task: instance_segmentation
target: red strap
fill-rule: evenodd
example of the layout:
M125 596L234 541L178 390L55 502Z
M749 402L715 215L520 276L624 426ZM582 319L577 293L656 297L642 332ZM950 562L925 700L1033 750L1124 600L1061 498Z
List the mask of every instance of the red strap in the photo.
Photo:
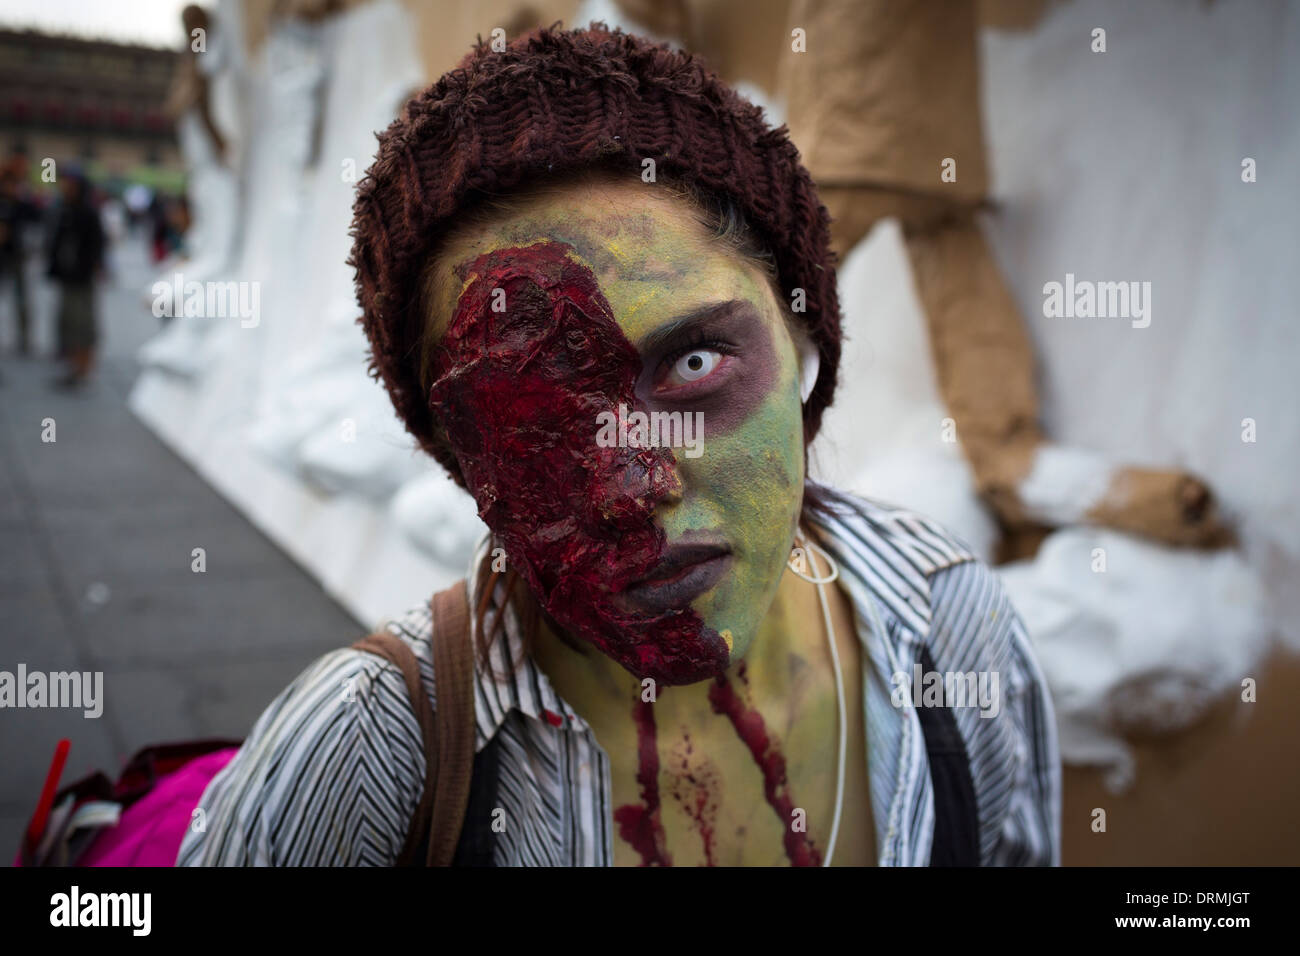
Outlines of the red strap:
M48 822L59 780L65 766L70 747L70 739L61 739L58 743L37 806L26 833L26 841L23 855L34 854Z

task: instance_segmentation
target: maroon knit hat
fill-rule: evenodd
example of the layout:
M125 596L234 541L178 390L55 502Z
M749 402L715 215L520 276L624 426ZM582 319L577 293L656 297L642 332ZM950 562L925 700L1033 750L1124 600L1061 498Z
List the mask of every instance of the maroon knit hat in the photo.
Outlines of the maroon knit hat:
M693 56L596 23L583 30L542 29L517 39L496 53L482 39L457 68L408 102L401 117L380 135L377 159L359 184L352 228L356 288L371 349L371 373L382 379L407 430L463 485L457 462L431 412L420 378L421 344L428 317L421 314L421 274L437 244L463 211L482 198L589 167L622 168L639 177L644 158L654 159L657 176L731 198L740 206L757 237L774 255L779 285L791 303L802 288L805 311L795 313L820 351L820 372L804 411L806 436L814 436L834 393L841 347L840 317L829 237L829 217L784 128L769 129L759 109L740 97Z

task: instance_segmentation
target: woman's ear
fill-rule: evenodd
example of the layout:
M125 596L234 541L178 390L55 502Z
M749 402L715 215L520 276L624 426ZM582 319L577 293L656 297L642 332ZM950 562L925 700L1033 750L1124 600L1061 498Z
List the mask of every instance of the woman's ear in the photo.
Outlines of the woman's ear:
M818 377L820 366L820 353L817 347L804 332L796 336L796 343L800 360L800 385L801 403L807 403Z

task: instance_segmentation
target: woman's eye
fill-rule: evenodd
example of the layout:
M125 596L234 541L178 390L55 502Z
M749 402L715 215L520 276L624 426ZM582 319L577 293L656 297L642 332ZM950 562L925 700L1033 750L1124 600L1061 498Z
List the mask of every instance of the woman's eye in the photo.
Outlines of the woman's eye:
M700 380L710 374L717 366L722 358L720 353L710 349L695 349L681 356L676 362L669 377L670 382L688 383Z

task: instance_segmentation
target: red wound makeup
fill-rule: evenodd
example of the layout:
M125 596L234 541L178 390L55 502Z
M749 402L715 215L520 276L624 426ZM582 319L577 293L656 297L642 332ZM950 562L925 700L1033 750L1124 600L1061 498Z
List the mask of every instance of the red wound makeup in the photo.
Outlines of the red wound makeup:
M442 424L481 515L548 614L573 635L587 640L639 678L649 677L665 685L692 683L722 673L729 660L728 644L689 607L653 610L620 598L634 582L642 581L668 557L664 531L652 521L657 505L682 491L675 459L669 448L598 447L596 440L598 415L624 407L645 410L634 394L643 360L621 331L591 271L572 257L564 243L544 242L525 247L494 250L457 270L466 284L436 356L429 403Z

